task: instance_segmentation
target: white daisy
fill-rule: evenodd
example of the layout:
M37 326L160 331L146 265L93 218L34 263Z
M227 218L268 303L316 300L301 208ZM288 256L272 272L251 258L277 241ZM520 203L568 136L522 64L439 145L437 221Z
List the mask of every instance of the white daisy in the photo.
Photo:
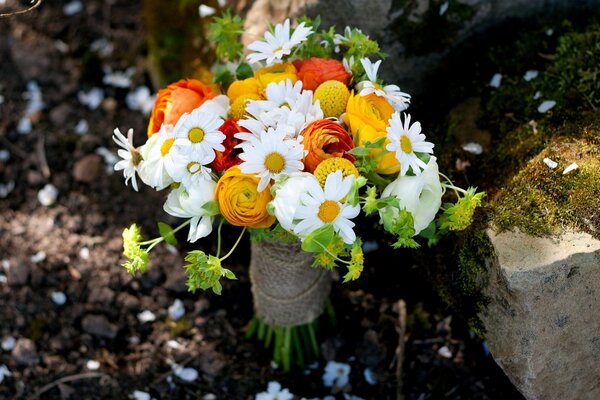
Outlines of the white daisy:
M304 148L300 141L285 141L285 131L269 128L268 131L263 131L257 136L251 134L241 135L248 140L235 147L240 147L243 151L239 157L243 162L238 166L243 173L250 174L256 174L260 179L257 190L260 192L266 188L271 179L282 173L288 174L294 172L301 171L304 167L302 160L304 153ZM239 137L240 133L234 136Z
M175 134L171 126L161 125L160 130L151 136L146 143L142 146L141 151L144 161L138 171L143 182L157 190L161 190L165 188L173 182L172 176L169 172L173 170L173 144L175 140Z
M348 73L352 74L352 68L354 65L354 56L350 56L349 58L343 58L342 63L344 68Z
M230 102L229 98L225 95L218 95L213 98L206 101L199 107L196 110L203 113L216 115L225 120L227 117L230 106Z
M405 115L404 124L402 124L399 113L395 112L389 120L390 125L386 128L387 132L387 137L390 142L385 148L389 151L395 151L397 160L400 162L401 168L400 175L405 175L410 166L415 175L419 175L426 165L423 161L418 158L415 152L433 154L433 150L434 144L425 141L425 135L421 133L421 125L418 121L410 126L410 115Z
M210 155L203 155L199 153L191 151L189 148L182 148L177 151L173 164L173 168L170 172L174 181L179 182L188 189L197 184L203 180L211 180L211 168L206 167L212 160Z
M170 193L163 207L164 211L171 215L182 218L191 218L188 237L188 241L193 242L210 234L212 230L212 225L213 215L204 207L209 201L214 201L216 184L213 180L202 180L200 183L195 185L188 190L182 185Z
M256 63L266 59L266 66L272 65L282 60L284 56L291 54L292 49L306 40L313 31L311 27L305 27L303 22L299 24L290 37L290 20L286 19L283 24L279 24L275 25L273 33L267 31L264 35L264 40L256 41L248 45L247 49L255 52L247 56L249 63Z
M131 178L133 189L138 191L138 188L135 174L142 161L141 155L133 145L133 129L129 129L127 133L127 138L122 134L118 128L115 128L114 132L113 139L121 149L119 149L117 153L123 159L115 164L114 169L116 171L123 170L123 174L125 179L126 186Z
M397 112L405 111L409 105L411 97L409 94L402 92L397 85L387 85L383 87L377 83L377 72L382 60L378 60L374 65L368 58L362 58L360 61L364 68L368 79L367 81L362 81L357 84L357 89L362 97L373 93L378 96L386 98Z
M217 129L223 124L224 120L214 114L202 112L202 110L197 109L189 113L187 113L181 116L174 128L176 138L174 143L177 152L182 148L190 147L191 151L198 153L200 157L212 157L209 162L213 161L215 157L215 150L220 151L226 150L222 144L226 136Z
M306 236L317 229L327 224L333 225L334 231L339 233L346 244L351 244L355 241L356 236L353 230L354 224L350 219L355 218L359 213L360 209L360 205L353 206L347 203L341 202L348 194L355 177L352 175L343 178L342 172L339 170L329 174L326 181L323 189L316 178L305 181L307 192L300 197L301 203L295 214L295 218L301 221L293 229L295 233L302 237Z

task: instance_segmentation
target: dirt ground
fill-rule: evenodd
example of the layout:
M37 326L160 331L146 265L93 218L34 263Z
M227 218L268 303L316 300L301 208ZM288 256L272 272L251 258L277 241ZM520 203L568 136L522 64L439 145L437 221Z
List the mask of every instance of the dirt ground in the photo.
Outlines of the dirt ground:
M123 184L122 175L107 173L102 147L116 154L116 146L111 139L112 130L134 128L136 145L143 142L146 116L126 106L125 96L135 87L149 84L145 66L145 46L138 2L88 0L81 11L67 17L63 9L67 1L49 1L29 15L0 20L0 130L0 150L8 150L0 165L0 248L0 330L0 341L13 336L18 343L10 350L0 350L0 366L5 365L12 374L0 380L0 399L30 398L38 393L41 399L127 399L135 390L146 391L155 399L251 399L274 379L300 398L352 395L367 399L393 399L401 382L405 399L519 399L519 395L486 352L485 345L470 332L459 316L450 315L411 261L410 252L393 252L382 247L368 254L364 276L354 284L334 282L332 297L338 324L328 325L319 333L324 357L314 369L286 374L270 365L270 354L244 336L252 311L248 274L249 246L245 244L229 266L240 280L225 284L222 297L209 293L187 293L182 255L160 246L154 253L148 273L132 278L121 266L121 231L137 220L147 236L157 234L155 221L175 222L162 212L163 195L143 187L138 194ZM350 385L337 393L323 386L322 374L327 359L351 364ZM409 321L402 382L396 378L395 350L399 343L397 302L402 298L407 302ZM32 127L30 133L19 133L19 124L29 101L22 96L30 80L35 80L41 90L44 107L30 116ZM132 66L131 85L122 89L102 82L103 66L121 72ZM93 110L79 101L78 92L100 87L106 92L102 103ZM188 383L172 375L172 362L196 369L200 377ZM56 203L43 207L37 193L49 182L59 190ZM177 299L183 300L186 316L176 323L169 319L167 309ZM148 309L157 316L154 322L141 323L137 315ZM59 306L51 299L54 291L66 294L66 302ZM366 368L374 372L377 381L369 383L363 374ZM75 133L81 120L87 121L87 134ZM102 37L113 45L112 51L95 43ZM210 239L199 242L200 247L211 249L214 245ZM99 369L90 368L89 360L99 361ZM375 232L369 240L380 239Z

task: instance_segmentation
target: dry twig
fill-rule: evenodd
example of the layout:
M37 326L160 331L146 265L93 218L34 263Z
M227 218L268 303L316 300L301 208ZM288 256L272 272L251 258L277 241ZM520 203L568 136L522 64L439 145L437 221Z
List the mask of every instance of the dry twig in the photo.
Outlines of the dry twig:
M46 385L33 394L29 399L32 400L40 397L44 393L53 388L59 385L64 383L71 382L84 379L105 378L111 378L107 374L95 372L85 373L77 374L61 378L57 380Z
M396 400L404 400L403 391L403 366L405 350L406 319L406 304L404 300L399 300L397 304L398 310L398 322L396 329L399 336L398 345L395 352L396 364L397 391Z
M32 0L31 3L32 4L29 8L12 12L6 13L0 13L0 18L13 16L16 15L24 14L29 12L40 6L43 0Z

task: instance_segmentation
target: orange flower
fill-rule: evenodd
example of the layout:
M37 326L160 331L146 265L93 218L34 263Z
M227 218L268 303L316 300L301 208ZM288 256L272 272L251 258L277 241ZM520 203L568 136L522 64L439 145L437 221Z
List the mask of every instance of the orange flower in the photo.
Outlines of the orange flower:
M372 94L365 96L358 94L351 94L347 104L346 112L342 118L354 138L354 141L362 145L366 142L375 142L381 138L387 136L386 128L390 125L388 122L395 110L385 98ZM377 163L377 168L376 172L383 174L391 174L396 173L400 170L400 166L393 152L381 153L385 151L385 147L390 142L387 138L380 149L372 149L371 152Z
M303 85L303 89L314 90L322 83L329 80L334 80L342 82L343 84L347 86L351 77L351 74L347 72L340 61L333 59L326 59L313 57L301 60L294 61L294 65L298 71L298 79L302 81Z
M324 119L311 122L301 133L304 137L303 144L308 153L303 160L306 171L313 172L320 162L331 157L343 157L354 163L355 158L346 152L354 147L352 139L347 131L341 127L341 125L331 120Z
M218 94L212 87L194 79L183 80L170 84L166 88L159 90L155 104L153 108L148 127L147 133L148 137L159 131L160 127L163 123L168 124L175 125L179 119L184 113L188 113L202 105L205 101L214 97Z
M219 129L226 137L222 144L225 148L224 152L216 151L216 158L212 163L212 168L219 172L223 171L233 166L242 163L238 156L242 151L241 149L233 148L241 141L234 137L235 134L246 130L238 125L235 119L230 118L223 123Z
M258 192L257 188L259 179L253 175L245 174L240 171L238 166L233 166L227 170L218 182L215 191L215 196L219 205L220 212L227 221L234 226L245 226L253 228L266 228L270 226L275 222L276 218L267 212L267 205L272 199L270 188L270 183L263 192Z

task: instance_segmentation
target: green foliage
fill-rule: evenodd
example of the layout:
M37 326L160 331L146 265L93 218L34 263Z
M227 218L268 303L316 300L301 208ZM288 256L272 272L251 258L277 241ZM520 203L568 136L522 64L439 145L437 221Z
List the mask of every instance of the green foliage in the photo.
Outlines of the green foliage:
M211 255L207 255L202 251L196 250L188 253L185 259L189 264L185 265L186 272L188 276L187 285L189 291L194 292L198 289L204 290L211 288L215 294L221 295L222 287L220 280L223 277L234 280L237 279L232 271L221 266L221 259Z
M229 11L225 11L221 17L215 17L210 25L208 39L217 44L216 49L217 58L223 61L235 62L242 58L244 47L240 40L241 35L244 31L244 20L240 17L236 15L232 15Z
M174 246L177 245L177 241L174 235L174 233L173 228L169 225L165 223L161 222L158 222L158 224L159 232L161 236L165 241L167 243Z
M278 223L270 228L249 228L249 231L251 239L259 242L265 240L288 243L294 243L298 241L298 238L294 234L287 231Z
M138 271L144 272L148 265L149 259L149 255L147 250L141 247L141 242L142 238L140 229L136 224L132 224L129 228L124 229L122 234L123 242L123 253L129 260L122 265L128 272L133 275Z
M294 55L300 58L314 57L325 58L332 58L334 29L333 27L328 30L323 30L320 35L317 33L321 23L320 15L312 19L306 16L304 16L298 19L298 23L304 22L306 27L312 27L313 32L301 46L295 50Z
M362 58L370 56L374 56L378 58L385 58L386 55L382 52L377 42L371 39L358 28L354 28L346 27L343 35L337 35L336 38L342 52L345 53L348 58L353 57L357 62Z
M362 248L362 241L358 238L353 244L350 250L350 255L351 257L350 262L347 266L348 272L344 276L343 282L346 283L352 280L355 280L359 278L363 270L364 266L364 254Z
M443 233L450 231L461 231L468 227L472 222L475 209L480 205L485 193L481 192L477 193L475 188L469 187L462 197L454 204L446 204L441 207L445 210L444 211L438 222L439 231Z
M385 230L396 237L396 242L391 245L395 249L403 247L411 248L415 249L421 247L413 238L416 232L414 228L414 220L411 213L404 209L390 207L386 207L380 213Z

